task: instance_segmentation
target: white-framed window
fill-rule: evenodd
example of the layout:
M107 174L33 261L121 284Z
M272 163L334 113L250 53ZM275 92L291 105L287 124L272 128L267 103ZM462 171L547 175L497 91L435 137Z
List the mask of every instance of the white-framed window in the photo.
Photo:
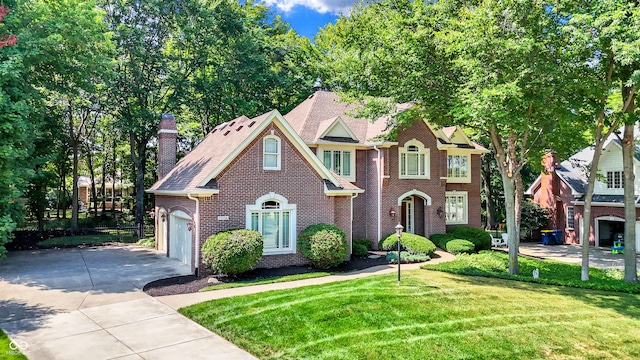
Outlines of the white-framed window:
M260 232L263 239L263 254L267 255L272 254L296 253L296 208L295 204L289 204L286 198L274 193L270 193L257 199L255 204L246 206L246 228Z
M428 179L430 176L429 166L430 162L429 155L429 149L425 148L423 144L417 140L413 139L405 143L405 147L399 147L399 178L404 179L424 178Z
M322 155L322 159L325 166L329 169L333 171L337 174L346 177L352 177L352 166L351 162L352 156L352 151L346 150L347 151L335 150L323 150Z
M566 228L569 229L574 229L574 223L575 215L574 206L567 206L566 217Z
M624 181L623 172L621 171L607 171L607 188L612 189L617 189L624 188Z
M465 182L470 181L470 158L469 154L457 154L453 153L447 155L447 176L449 182Z
M263 140L263 170L280 170L281 164L281 141L279 137L272 135L268 135Z
M468 224L468 196L467 192L457 191L451 192L446 192L445 196L445 202L446 224Z

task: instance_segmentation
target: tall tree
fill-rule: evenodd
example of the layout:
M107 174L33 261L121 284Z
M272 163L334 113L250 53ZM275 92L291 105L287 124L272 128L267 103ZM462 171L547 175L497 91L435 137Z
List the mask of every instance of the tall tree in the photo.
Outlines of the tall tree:
M622 141L625 172L625 240L626 251L625 262L625 281L637 282L637 273L635 255L635 229L636 215L634 191L634 176L631 165L634 149L632 128L637 120L636 97L637 85L640 80L640 9L637 1L618 0L614 1L599 0L587 3L570 1L564 2L567 19L566 29L570 46L568 48L577 59L583 60L583 73L592 74L590 80L581 82L582 91L595 103L594 112L587 111L585 115L595 117L595 152L590 166L587 189L585 194L584 225L582 236L582 280L589 280L589 245L591 209L592 197L598 173L598 168L601 151L613 131L618 129L621 124L626 124Z
M316 39L328 57L326 61L332 71L339 75L329 77L332 87L361 96L365 94L389 96L399 102L415 100L414 113L437 124L457 124L473 128L489 137L502 179L509 237L509 272L518 274L518 257L520 208L524 191L520 170L532 159L539 159L548 135L574 127L575 115L570 111L574 95L572 82L575 64L564 58L561 30L562 19L555 14L553 1L511 1L503 0L416 2L401 0L389 0L372 6L356 8L349 18L340 18L335 26L329 25Z

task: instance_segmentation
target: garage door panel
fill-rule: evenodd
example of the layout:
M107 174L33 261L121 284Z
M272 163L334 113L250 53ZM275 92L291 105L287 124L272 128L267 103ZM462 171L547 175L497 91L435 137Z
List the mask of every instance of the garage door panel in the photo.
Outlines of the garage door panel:
M171 258L175 258L186 264L191 265L192 237L192 233L188 228L189 219L176 216L171 216L171 226L169 242L169 255Z

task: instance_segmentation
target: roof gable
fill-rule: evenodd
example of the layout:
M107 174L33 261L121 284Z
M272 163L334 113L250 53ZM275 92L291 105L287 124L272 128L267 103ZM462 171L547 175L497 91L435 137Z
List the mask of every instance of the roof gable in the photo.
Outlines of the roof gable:
M336 118L326 120L320 123L318 129L318 134L315 139L336 138L348 138L357 142L359 141L356 136L349 128L343 119L339 116L335 117Z

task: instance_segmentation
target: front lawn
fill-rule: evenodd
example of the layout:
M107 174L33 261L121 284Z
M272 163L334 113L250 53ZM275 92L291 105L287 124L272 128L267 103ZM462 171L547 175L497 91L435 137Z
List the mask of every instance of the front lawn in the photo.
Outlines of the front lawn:
M201 292L225 289L259 285L277 283L294 281L299 280L308 279L327 276L335 274L331 272L312 272L310 273L306 273L273 277L268 278L264 279L244 280L234 282L224 283L217 284L205 287L199 290Z
M542 260L523 257L519 257L519 275L512 275L508 273L508 254L496 251L483 251L478 254L458 254L455 261L423 265L423 269L442 271L458 274L500 278L554 285L568 286L581 288L624 292L640 294L640 284L632 284L623 282L623 271L613 269L604 270L591 267L589 273L590 281L581 281L581 265L563 263L550 260ZM532 274L534 269L539 269L539 278L535 279Z
M13 344L4 331L0 328L0 359L13 360L27 360L26 356L23 355L20 351L20 346L26 346L23 343Z
M180 309L183 314L263 359L530 359L537 358L640 359L640 295L568 288L419 270L402 272L402 285L398 288L395 274L375 276L354 280L211 301Z

